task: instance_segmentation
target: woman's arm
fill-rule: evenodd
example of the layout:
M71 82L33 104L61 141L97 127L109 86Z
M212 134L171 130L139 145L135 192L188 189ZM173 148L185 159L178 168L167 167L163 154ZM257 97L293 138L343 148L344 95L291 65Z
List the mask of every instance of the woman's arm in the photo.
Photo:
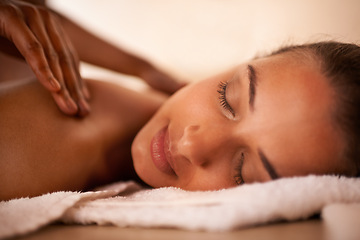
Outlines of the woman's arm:
M139 77L145 80L148 84L154 88L165 92L172 93L174 92L184 85L159 69L146 60L109 43L91 33L64 16L56 12L60 19L63 27L69 36L81 60L89 63L95 65L116 71L122 73Z
M158 71L155 67L145 60L105 41L99 37L91 33L63 15L52 9L51 11L58 16L65 31L71 39L72 43L76 50L80 59L91 64L126 74L141 77L147 72L154 71ZM23 0L25 1L39 6L46 7L46 0Z
M53 13L58 16L66 33L67 33L79 56L82 61L118 72L139 77L143 79L152 87L158 90L172 94L173 93L186 84L178 80L169 75L146 60L117 46L115 46L88 31L68 18L52 9ZM28 2L46 7L46 0L25 0Z

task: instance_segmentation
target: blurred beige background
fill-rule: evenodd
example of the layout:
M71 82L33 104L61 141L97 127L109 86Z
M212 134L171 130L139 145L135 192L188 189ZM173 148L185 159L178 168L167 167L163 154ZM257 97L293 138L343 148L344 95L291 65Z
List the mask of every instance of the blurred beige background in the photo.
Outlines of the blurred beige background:
M192 81L208 77L252 57L258 53L267 52L284 44L291 43L300 43L328 39L360 43L360 0L354 0L238 0L89 0L50 0L49 5L73 19L90 30L115 44L123 47L149 59L177 77ZM97 69L87 65L83 65L82 70L84 75L106 79L116 77L113 73Z

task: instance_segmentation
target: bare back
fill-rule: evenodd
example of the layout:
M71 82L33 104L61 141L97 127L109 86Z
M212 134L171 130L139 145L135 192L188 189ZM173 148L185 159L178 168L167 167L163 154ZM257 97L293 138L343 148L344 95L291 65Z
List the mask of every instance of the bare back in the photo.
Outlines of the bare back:
M162 103L164 97L154 94L146 95L131 91L114 84L97 81L87 81L92 97L90 102L92 109L90 115L83 119L66 116L59 111L50 95L36 80L18 81L14 86L5 86L0 82L0 200L26 196L33 196L53 191L64 190L80 190L117 180L130 178L133 172L130 148L133 139L135 135Z

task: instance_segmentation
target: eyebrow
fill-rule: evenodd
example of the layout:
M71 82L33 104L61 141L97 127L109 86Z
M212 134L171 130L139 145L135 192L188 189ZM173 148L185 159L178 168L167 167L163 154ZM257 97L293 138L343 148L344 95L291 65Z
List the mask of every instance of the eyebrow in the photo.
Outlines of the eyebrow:
M278 179L279 177L279 176L275 170L273 166L268 159L261 149L258 149L258 153L265 169L268 173L270 176L272 180Z
M256 89L258 80L257 75L257 73L253 65L249 64L248 67L249 88L249 100L250 110L254 112L254 105L256 94ZM265 169L268 173L272 180L278 179L279 177L275 169L261 149L258 149L258 154Z
M257 80L257 74L255 68L251 65L249 63L248 67L248 71L249 85L249 100L250 110L253 111L254 111L254 105L256 93Z

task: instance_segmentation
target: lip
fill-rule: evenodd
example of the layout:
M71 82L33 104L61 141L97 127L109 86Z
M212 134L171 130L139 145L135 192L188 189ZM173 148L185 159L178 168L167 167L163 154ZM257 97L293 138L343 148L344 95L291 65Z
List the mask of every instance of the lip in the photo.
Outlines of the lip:
M169 151L169 140L168 131L167 127L164 127L156 133L154 137L152 138L150 146L151 157L154 164L160 171L166 174L171 175L176 175L174 170L172 166L171 158L171 154Z

